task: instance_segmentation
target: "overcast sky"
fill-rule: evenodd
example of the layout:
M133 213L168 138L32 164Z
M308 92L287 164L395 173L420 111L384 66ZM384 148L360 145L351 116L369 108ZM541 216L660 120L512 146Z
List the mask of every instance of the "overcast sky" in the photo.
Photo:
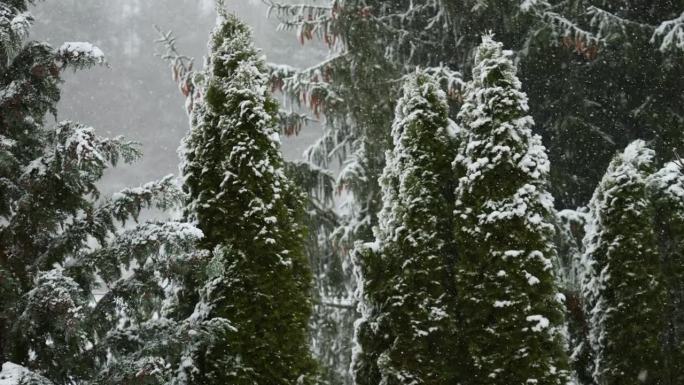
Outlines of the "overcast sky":
M107 56L109 68L97 68L66 75L59 110L58 120L75 120L95 127L98 132L107 136L122 135L142 143L145 155L143 159L130 167L118 167L107 174L102 187L106 193L147 182L178 171L177 146L189 127L183 100L171 78L169 68L156 55L155 40L158 36L153 26L157 25L166 30L173 30L177 36L180 50L185 54L195 57L198 65L205 54L208 35L215 23L213 0L48 0L36 3L32 12L37 19L31 37L37 40L45 40L56 46L66 41L89 41L101 48ZM266 19L267 8L259 0L227 1L231 10L253 27L256 46L262 49L268 61L305 67L324 59L328 52L321 46L310 45L301 47L292 33L276 31L276 21ZM294 139L284 139L283 150L287 157L297 159L310 141L319 135L318 128L312 127Z

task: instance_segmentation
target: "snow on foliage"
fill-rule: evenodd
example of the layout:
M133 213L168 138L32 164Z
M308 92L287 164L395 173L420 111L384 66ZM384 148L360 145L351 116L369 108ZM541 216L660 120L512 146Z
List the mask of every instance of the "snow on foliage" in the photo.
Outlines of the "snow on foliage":
M459 246L459 257L456 273L456 291L464 294L459 309L464 318L461 333L473 362L465 371L482 380L471 383L483 384L538 383L564 385L568 378L566 357L563 351L561 306L557 300L553 262L557 257L552 241L554 228L550 221L553 211L553 200L547 189L549 163L540 137L532 133L533 120L528 114L527 96L522 92L510 51L503 50L502 44L494 41L491 35L485 35L476 53L472 81L467 85L464 103L458 115L461 126L461 147L454 163L461 180L456 190L456 236Z
M47 379L37 374L22 366L9 362L3 362L0 372L0 385L52 385L54 384Z
M636 140L614 158L589 203L589 214L584 241L585 253L582 258L582 292L590 322L589 341L593 358L592 368L594 380L598 383L634 383L643 371L648 373L650 381L656 381L663 373L664 358L660 349L663 327L663 307L665 302L663 280L660 270L660 260L656 235L654 231L654 213L648 192L649 175L653 172L655 154L642 140Z
M65 42L57 50L57 56L63 61L65 65L68 64L78 67L86 67L98 64L105 64L105 56L101 49L88 42Z
M664 52L677 50L684 51L684 11L678 18L662 22L655 30L651 39L652 44L660 41L659 50Z
M7 66L18 52L24 39L28 37L33 18L31 14L24 9L16 8L4 2L0 4L0 68Z
M300 194L286 175L275 126L278 106L269 94L266 64L251 42L251 30L234 16L225 14L219 5L219 19L210 39L207 66L194 85L204 97L197 101L191 113L191 129L183 144L183 187L189 198L185 214L204 234L199 246L213 252L208 267L214 273L201 289L201 297L210 320L227 319L238 329L231 335L217 334L211 348L199 353L197 381L210 378L214 383L247 382L292 384L313 381L312 371L314 364L309 352L306 325L311 310L308 297L311 277L303 246L303 208ZM257 327L262 337L254 340ZM280 357L275 362L271 359L274 355Z
M440 89L435 76L425 71L418 71L406 78L402 95L397 104L392 131L393 149L386 154L386 163L380 182L382 189L382 208L378 216L378 225L375 229L375 242L357 246L355 257L361 317L356 323L356 343L352 363L356 384L393 383L449 383L454 381L457 358L452 352L455 344L454 304L456 299L451 295L451 275L454 253L452 228L449 213L453 204L452 192L443 187L455 184L451 166L456 149L451 130L453 124L448 117L448 107L445 92Z

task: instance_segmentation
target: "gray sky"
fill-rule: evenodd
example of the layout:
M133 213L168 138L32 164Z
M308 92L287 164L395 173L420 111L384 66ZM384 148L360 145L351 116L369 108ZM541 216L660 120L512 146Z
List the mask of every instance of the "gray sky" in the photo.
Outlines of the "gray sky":
M158 25L164 30L173 30L177 37L180 50L185 54L195 57L197 64L201 65L209 33L215 24L213 0L46 0L35 5L32 11L36 19L31 39L45 40L56 46L66 41L90 41L104 51L110 66L66 74L58 120L70 119L93 126L101 134L107 136L122 135L142 143L145 157L133 165L114 169L105 176L102 188L106 194L127 186L138 185L170 173L177 174L178 166L177 146L189 128L183 99L170 77L170 71L162 60L154 56L156 50L154 41L158 36L153 26ZM227 1L230 8L253 28L256 45L262 49L268 61L305 67L324 59L328 51L321 46L309 45L301 47L291 32L276 32L276 21L266 19L267 8L259 1ZM311 141L319 135L318 127L308 127L295 139L283 139L283 151L288 158L297 158Z

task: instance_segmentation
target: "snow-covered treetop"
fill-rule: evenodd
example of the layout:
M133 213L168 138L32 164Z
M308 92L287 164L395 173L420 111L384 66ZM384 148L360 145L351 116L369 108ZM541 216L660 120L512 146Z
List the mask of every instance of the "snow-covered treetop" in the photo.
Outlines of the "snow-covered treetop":
M241 228L243 233L254 231L253 240L273 244L285 233L281 229L294 218L285 218L285 212L276 213L291 193L291 183L285 176L283 160L279 150L280 142L275 126L277 104L269 95L267 70L265 62L251 40L251 29L233 15L223 15L211 35L206 70L195 79L202 79L196 85L204 96L196 104L191 116L192 130L184 141L183 158L184 186L191 199L186 211L190 219L198 221L198 225L204 232L209 249L239 235L230 233L225 221ZM239 201L233 198L240 195Z
M521 199L506 204L506 212L500 212L499 215L521 215L527 206L520 204L525 200L541 193L541 203L550 213L553 205L552 197L544 190L549 171L549 162L540 137L532 133L533 119L528 114L528 100L526 94L521 91L521 84L516 74L516 68L511 57L511 51L503 50L502 44L494 41L492 35L485 35L476 53L473 71L473 79L466 88L466 97L458 117L462 123L465 147L455 161L464 168L463 187L473 193L473 189L484 188L488 191L478 191L476 195L489 198L493 202L513 194ZM520 181L525 180L532 184L515 185L516 191L509 191L503 187L491 191L485 186L489 183L484 181L507 174Z
M649 184L655 196L667 200L669 204L675 204L684 207L684 173L682 170L681 165L677 162L668 162L665 166L655 173L649 178Z
M655 152L650 148L646 144L643 140L636 140L629 144L622 153L616 155L610 164L589 205L591 211L596 211L601 209L600 205L606 204L611 201L614 194L625 188L628 183L646 183L646 179L652 170L654 164Z
M645 188L654 165L655 152L647 146L643 140L636 140L628 145L623 152L615 156L598 186L589 204L590 218L586 225L584 242L586 249L582 263L584 271L584 281L589 282L592 277L586 275L594 273L591 267L596 261L598 249L605 246L603 243L606 229L605 222L610 220L621 221L614 217L622 218L623 212L627 210L639 213L647 205ZM630 194L630 191L641 191L640 196L631 198L641 202L635 202L627 207L618 207L613 204L615 199L625 194ZM652 178L652 184L666 183L667 178ZM590 285L585 284L585 290L596 290Z
M415 73L406 77L401 98L397 102L392 130L393 149L386 154L386 165L380 182L383 189L383 207L378 217L379 223L377 234L379 241L397 242L399 234L395 233L399 229L408 230L403 225L406 220L405 216L417 206L434 206L437 192L429 190L436 179L445 182L437 173L441 171L451 171L448 165L453 158L447 159L454 144L451 140L455 138L458 128L448 117L448 106L445 92L441 90L436 79L425 70L416 70ZM416 233L411 236L420 237ZM431 235L425 235L425 240Z
M610 197L613 193L625 188L626 183L645 183L654 166L655 152L650 148L646 144L643 140L636 140L629 144L622 153L616 155L606 171L605 176L598 187L590 205L590 209L595 210L600 209L595 205L602 204L599 202L610 202Z
M521 85L515 74L516 70L512 60L513 52L509 50L504 50L502 43L495 41L492 34L487 34L482 37L482 42L476 52L474 66L472 74L473 81L478 84L484 86L493 86L503 81L515 88L519 89Z

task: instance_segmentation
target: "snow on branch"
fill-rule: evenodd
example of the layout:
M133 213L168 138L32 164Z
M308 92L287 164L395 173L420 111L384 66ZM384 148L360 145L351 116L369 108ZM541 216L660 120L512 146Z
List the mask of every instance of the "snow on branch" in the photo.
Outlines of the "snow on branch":
M562 44L567 48L574 48L577 53L583 55L586 59L591 60L595 59L598 54L599 47L604 43L602 39L592 33L581 28L576 24L556 12L545 11L541 14L542 20L546 22L549 27L562 37Z
M3 362L0 372L0 385L21 385L25 384L36 385L52 385L54 384L47 379L37 374L22 366L9 362Z
M663 52L677 50L684 51L684 12L677 18L662 22L655 30L651 38L650 42L655 44L655 43L660 42L659 50Z
M142 208L149 207L153 207L164 210L169 209L178 205L182 202L184 195L177 185L176 180L173 175L168 175L160 180L147 183L139 187L133 188L127 188L117 193L113 194L111 198L103 207L109 210L116 219L124 223L128 217L132 217L136 221Z
M307 115L294 111L287 111L281 109L278 113L278 124L281 130L280 130L282 134L289 137L298 135L303 127L307 125L314 120Z
M44 155L30 162L25 168L23 174L26 182L36 184L44 178L50 178L53 174L69 173L82 184L92 185L101 175L108 164L115 166L121 158L128 164L141 156L138 143L126 140L122 137L104 138L97 136L93 128L81 124L68 121L64 121L59 123L55 130L49 132L48 139L52 148L47 150ZM95 191L94 185L91 190Z
M587 10L587 14L592 17L590 24L593 28L597 28L597 33L599 38L604 38L609 39L612 34L628 35L627 27L632 27L648 31L652 31L655 27L651 25L641 23L620 17L610 12L594 6L590 6Z
M171 70L172 79L177 84L180 91L186 99L186 108L188 113L192 112L194 105L194 101L200 97L199 91L192 80L195 73L193 69L194 63L194 58L181 54L178 50L176 44L176 38L172 31L164 32L159 26L153 26L160 36L155 42L165 51L156 55L166 62Z
M684 172L684 160L681 158L676 150L677 149L673 149L673 152L675 159L674 163L678 166L681 171Z
M99 48L88 42L65 42L57 49L56 54L58 61L61 62L63 68L70 67L77 69L87 68L96 65L106 65L105 56L103 52Z
M120 278L120 266L129 267L134 262L140 267L144 267L146 263L153 263L152 269L164 268L154 257L158 255L177 255L193 251L197 241L203 238L203 233L192 224L181 222L167 221L169 222L151 222L139 224L131 229L122 232L110 242L103 247L82 257L81 262L98 269L103 278L110 282Z
M443 64L437 67L429 67L423 70L424 72L433 78L441 87L446 93L449 99L461 102L463 99L462 93L465 88L466 84L463 80L463 76L460 72L452 70ZM402 81L405 81L408 75L403 77Z
M4 67L8 65L19 51L22 45L22 41L28 37L30 28L34 20L32 15L27 12L17 12L3 3L0 3L0 67Z
M285 96L294 101L299 105L303 105L309 107L317 118L324 114L328 109L333 108L342 101L330 84L334 75L333 70L336 61L346 59L346 55L340 55L329 59L312 67L302 70L298 70L292 67L283 65L269 64L269 80L272 92L283 92Z
M297 37L301 44L308 40L312 40L315 36L324 41L330 48L335 47L338 41L338 36L335 24L339 10L339 6L337 1L333 1L331 7L305 4L285 4L269 0L262 0L264 4L268 5L268 17L275 14L280 23L278 27L279 30L296 30Z

